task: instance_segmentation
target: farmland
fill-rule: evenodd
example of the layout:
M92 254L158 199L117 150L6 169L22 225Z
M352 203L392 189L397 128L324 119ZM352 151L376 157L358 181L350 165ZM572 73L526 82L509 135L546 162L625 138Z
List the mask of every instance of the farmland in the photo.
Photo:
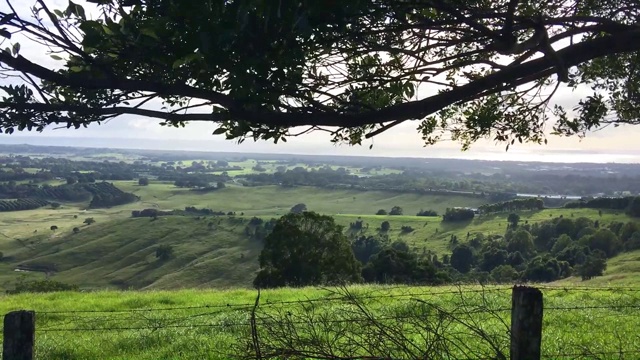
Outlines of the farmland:
M194 359L225 359L246 351L245 342L249 331L248 312L255 299L255 290L180 290L171 291L67 293L17 295L4 299L0 306L3 312L21 308L34 309L39 314L36 351L39 358L92 359L146 359L169 358ZM630 358L639 350L633 339L640 325L637 309L640 304L638 291L621 289L617 291L546 286L543 290L545 297L545 317L542 353L550 358L589 358L596 355L604 359L623 357ZM411 318L420 316L420 323L436 322L437 317L425 318L423 312L432 307L459 314L467 308L469 315L458 315L457 321L441 325L454 346L466 341L467 348L452 350L459 358L463 355L491 354L488 341L480 339L461 327L463 322L480 320L495 346L502 352L507 351L508 339L504 334L507 328L501 321L508 320L510 297L509 287L440 287L434 288L406 287L356 286L347 290L390 327L402 319L407 336L412 334ZM262 291L258 318L265 326L259 326L265 343L272 340L268 324L275 319L287 321L282 309L293 316L293 329L301 334L312 334L313 329L338 336L347 324L344 320L362 319L363 315L352 309L349 301L328 289L302 288ZM418 348L425 349L429 345L416 339L411 340ZM389 350L401 355L400 349L389 346ZM410 314L407 309L423 309ZM366 340L361 338L362 346L366 349ZM320 302L308 302L314 299L326 299Z
M67 160L35 155L23 172L17 166L3 168L5 193L57 196L38 209L0 212L0 290L16 291L20 285L45 280L76 286L84 292L22 293L1 296L0 311L31 309L37 311L37 353L39 358L84 359L201 359L227 359L232 355L247 354L250 311L257 296L252 284L260 268L258 260L265 243L253 224L268 223L290 213L295 204L304 205L307 210L330 216L349 240L371 239L430 263L452 280L444 286L419 286L406 283L268 289L262 291L256 314L263 347L276 346L277 334L304 334L296 343L318 333L342 339L337 342L345 346L344 333L361 342L380 335L366 332L375 327L348 326L376 318L385 327L403 326L407 337L401 342L421 349L425 318L452 341L447 350L454 359L508 351L507 328L511 285L535 274L525 262L517 266L519 277L498 278L484 266L493 246L506 247L504 238L525 234L537 246L526 256L529 263L540 260L544 266L565 266L567 253L551 252L551 244L538 242L547 228L558 229L554 242L563 230L577 247L583 230L587 237L610 233L630 243L636 219L625 209L563 208L566 199L545 198L546 209L513 209L484 214L463 221L444 221L442 215L452 208L467 209L514 198L514 193L495 191L500 185L511 190L529 185L512 181L519 173L498 181L500 170L477 169L485 175L439 172L430 173L387 165L359 166L347 163L237 157L219 161L200 156L164 159L106 150L91 154L66 153ZM545 300L543 351L550 358L633 357L640 349L621 334L635 334L640 325L636 312L640 305L640 251L629 247L613 249L602 274L585 279L558 269L551 279L535 285L543 289ZM98 187L126 196L126 203L99 208L91 198L76 201L60 200L59 196L75 196L75 190ZM473 270L460 275L447 260L459 246L473 246ZM444 323L430 316L434 311L449 314L451 321ZM386 339L398 358L403 358L408 350L392 347L393 339ZM375 353L371 344L359 348L362 354ZM143 209L160 215L133 217ZM484 339L468 331L482 328ZM292 326L283 333L274 323ZM166 257L159 256L159 249L170 249ZM425 209L435 216L416 216ZM545 186L551 191L556 182L549 180ZM562 230L560 223L577 227Z

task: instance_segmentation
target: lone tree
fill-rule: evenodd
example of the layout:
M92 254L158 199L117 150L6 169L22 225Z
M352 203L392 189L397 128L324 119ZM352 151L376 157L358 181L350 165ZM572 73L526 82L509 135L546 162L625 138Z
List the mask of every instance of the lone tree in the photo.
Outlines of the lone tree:
M156 248L155 254L156 258L160 260L161 261L166 261L172 258L173 256L173 246L169 245L164 244L166 245L161 245Z
M149 179L145 177L140 177L138 180L138 185L141 186L148 186L149 184Z
M290 210L291 214L292 213L298 214L307 211L307 208L305 204L301 203L294 205Z
M254 285L261 288L316 285L340 282L360 282L360 266L351 248L349 241L344 235L342 226L336 225L333 218L312 212L306 212L299 214L291 213L279 218L273 230L265 239L265 244L259 258L260 270L254 281Z
M88 217L90 218L87 218L82 222L87 225L87 226L92 224L96 222L94 218L92 217Z
M513 229L517 228L518 224L520 221L520 217L518 214L514 213L510 213L507 218L507 220L511 228Z
M179 127L192 120L218 124L215 133L240 141L250 138L277 141L313 130L329 128L335 142L358 144L401 123L411 121L427 145L446 138L460 141L464 149L481 137L503 142L546 142L545 122L554 116L554 134L583 136L587 131L611 124L638 124L640 115L640 45L639 4L636 0L603 1L551 0L540 2L509 0L484 1L368 0L340 1L220 1L214 6L208 1L89 0L85 7L71 2L67 8L53 8L54 0L33 0L33 8L22 3L29 0L11 0L0 10L1 74L12 79L0 89L0 130L8 134L18 130L41 130L51 125L79 128L127 115L159 119L161 124ZM568 108L553 103L557 87L585 90ZM302 125L309 131L291 130Z

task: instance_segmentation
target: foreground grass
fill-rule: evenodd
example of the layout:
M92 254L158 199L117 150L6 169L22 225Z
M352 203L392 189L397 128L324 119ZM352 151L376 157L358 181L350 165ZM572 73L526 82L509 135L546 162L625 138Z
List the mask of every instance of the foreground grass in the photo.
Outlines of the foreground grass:
M44 359L226 359L242 350L249 335L249 311L255 299L256 292L251 290L183 290L177 291L118 292L110 291L83 293L26 294L0 297L0 311L4 313L19 309L31 309L37 312L36 356ZM638 351L637 335L640 328L640 317L637 312L640 302L638 289L607 289L544 287L545 317L543 328L543 354L551 358L574 354L568 358L620 358L619 351L627 352L626 358L634 358L632 351ZM503 351L507 351L509 337L505 335L509 324L511 297L509 287L394 287L372 286L354 286L347 290L378 319L404 319L407 324L413 320L431 324L439 317L425 317L425 305L432 312L438 309L468 324L475 321L475 326L496 338L496 342ZM344 300L344 290L304 288L263 291L258 312L259 328L262 332L262 341L268 342L271 328L266 321L278 319L293 326L290 330L302 334L310 334L314 329L332 337L363 319L363 315L353 308L353 302ZM467 341L467 345L482 349L486 344L475 335L463 331L463 325L454 321L446 334L454 339ZM419 344L418 340L410 337L404 340ZM355 334L363 328L350 328Z

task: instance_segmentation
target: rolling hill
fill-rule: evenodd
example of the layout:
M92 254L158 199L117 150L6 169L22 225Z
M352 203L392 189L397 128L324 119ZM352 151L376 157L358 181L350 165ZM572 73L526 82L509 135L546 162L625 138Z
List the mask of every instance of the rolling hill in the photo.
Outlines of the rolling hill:
M5 253L6 259L0 263L0 287L9 288L18 274L42 277L42 273L19 273L10 271L20 266L25 269L35 268L55 268L54 279L79 285L84 288L149 289L170 289L200 287L226 288L235 287L250 287L258 267L257 258L261 250L261 242L246 235L245 228L251 217L221 217L167 216L154 220L147 218L127 218L99 222L93 225L80 227L78 233L63 229L52 235L39 235L17 242ZM467 233L502 234L506 226L506 214L478 217L470 223L442 223L439 217L353 215L335 215L336 221L345 226L346 232L350 223L360 220L369 225L361 234L375 234L381 221L390 221L391 229L387 234L391 240L403 240L417 252L430 251L440 255L450 252L448 244L452 234L464 240ZM610 260L606 276L588 281L600 284L615 281L627 283L637 278L640 271L640 252L624 253ZM521 213L522 220L531 223L546 220L554 216L581 217L598 217L598 211L586 209L551 209ZM155 251L160 245L170 245L173 249L173 258L165 261L156 258ZM602 225L615 220L628 220L627 216L611 213L603 213L600 219ZM406 234L401 231L401 226L410 226L415 230ZM561 282L577 282L574 277Z

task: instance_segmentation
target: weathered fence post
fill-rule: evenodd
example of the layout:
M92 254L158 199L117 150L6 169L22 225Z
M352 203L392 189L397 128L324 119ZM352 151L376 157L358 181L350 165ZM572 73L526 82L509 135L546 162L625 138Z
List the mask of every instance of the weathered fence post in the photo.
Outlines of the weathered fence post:
M512 292L511 340L510 355L510 360L540 360L541 355L542 320L543 318L543 296L541 291L535 288L524 286L514 286Z
M4 337L3 342L3 360L33 360L34 356L35 326L35 311L13 311L5 315L3 333Z

